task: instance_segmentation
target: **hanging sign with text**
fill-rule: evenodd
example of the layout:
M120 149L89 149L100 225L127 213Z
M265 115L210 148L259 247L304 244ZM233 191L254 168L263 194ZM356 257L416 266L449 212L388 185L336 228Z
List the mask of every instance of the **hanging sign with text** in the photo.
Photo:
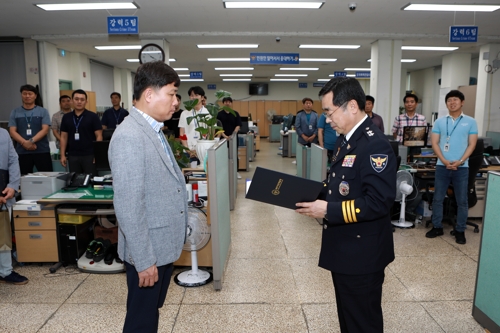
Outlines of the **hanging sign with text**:
M450 26L449 41L451 43L473 42L477 42L478 34L478 26Z
M139 34L138 25L138 16L109 16L107 18L108 34Z

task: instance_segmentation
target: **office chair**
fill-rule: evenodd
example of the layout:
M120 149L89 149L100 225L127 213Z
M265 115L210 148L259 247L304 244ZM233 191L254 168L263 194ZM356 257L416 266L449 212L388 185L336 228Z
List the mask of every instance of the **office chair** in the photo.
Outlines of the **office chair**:
M478 139L476 146L468 161L469 167L468 190L468 205L469 209L473 207L478 203L475 186L476 176L481 167L484 150L484 144L482 139ZM457 205L453 190L453 185L450 185L447 192L448 197L443 204L443 220L448 220L454 227L456 224L456 219ZM430 190L431 184L426 187L426 192L424 198L429 204L429 208L432 209L432 204L433 194ZM479 227L477 224L470 221L466 221L466 225L474 227L474 233L479 233ZM426 222L426 228L431 222L430 220ZM454 235L454 229L449 233Z

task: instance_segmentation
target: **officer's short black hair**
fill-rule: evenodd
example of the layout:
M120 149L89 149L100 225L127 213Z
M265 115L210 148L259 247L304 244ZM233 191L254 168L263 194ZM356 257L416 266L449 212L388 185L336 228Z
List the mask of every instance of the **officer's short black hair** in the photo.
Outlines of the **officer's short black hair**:
M198 86L192 86L188 91L188 95L191 95L192 91L195 95L205 96L205 93L202 87Z
M333 92L333 105L339 107L345 104L351 100L355 100L357 103L360 110L364 111L365 107L366 97L362 88L358 80L354 78L348 77L334 77L322 88L319 94L320 98L330 92Z
M34 93L38 95L38 91L37 91L36 87L32 86L34 85L27 84L20 87L20 93L22 93L24 91L29 91Z
M181 95L180 94L176 94L177 99L182 100Z
M60 104L62 100L66 98L70 99L71 101L71 97L67 95L62 95L61 97L60 95L59 102Z
M458 97L461 101L464 101L465 98L463 93L458 90L451 90L450 92L446 94L445 99L445 103L447 102L448 98L454 97Z
M80 94L85 95L85 98L88 99L87 94L84 90L80 89L76 89L78 90L73 91L72 95L72 99L73 99L75 94Z
M222 99L222 103L226 103L224 102L228 101L232 103L233 101L231 97L225 97Z
M155 62L150 62L140 65L136 73L134 81L134 95L137 101L139 101L143 92L150 87L154 89L160 89L165 86L173 83L175 87L179 87L180 81L178 74L173 68L161 61L153 61Z
M404 104L406 102L406 98L408 98L409 97L414 99L417 104L418 102L418 98L415 94L409 93L411 94L406 94L404 98L403 99Z
M313 100L311 98L307 97L306 97L302 99L302 104L306 104L304 103L308 101L312 103L313 103Z
M118 97L121 101L121 94L117 92L113 92L112 94L111 92L110 98L114 97L112 96L114 95L118 96Z
M366 95L366 101L371 101L373 105L375 102L374 96L373 98L371 95L370 95Z

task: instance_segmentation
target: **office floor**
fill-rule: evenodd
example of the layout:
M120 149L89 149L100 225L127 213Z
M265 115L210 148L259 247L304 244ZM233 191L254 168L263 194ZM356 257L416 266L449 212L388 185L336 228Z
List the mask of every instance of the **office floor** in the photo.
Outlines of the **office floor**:
M317 266L322 227L315 220L301 216L292 211L244 199L244 179L251 176L256 165L294 174L296 165L291 160L277 155L279 144L263 140L255 162L250 163L250 172L241 172L236 209L231 213L232 233L232 246L222 290L214 292L212 284L197 288L182 288L172 282L165 305L160 312L160 332L218 332L339 332L334 293L330 273ZM394 233L396 260L387 267L383 293L383 307L386 332L433 332L468 333L484 331L471 315L480 237L469 228L466 232L467 245L457 245L449 234L450 227L446 227L445 235L435 239L425 239L426 228L421 225L414 229L398 230ZM62 269L56 274L48 274L48 266L30 265L15 269L31 280L26 286L0 285L0 332L12 333L23 332L121 332L125 314L126 292L125 274L101 275L80 273L73 269Z

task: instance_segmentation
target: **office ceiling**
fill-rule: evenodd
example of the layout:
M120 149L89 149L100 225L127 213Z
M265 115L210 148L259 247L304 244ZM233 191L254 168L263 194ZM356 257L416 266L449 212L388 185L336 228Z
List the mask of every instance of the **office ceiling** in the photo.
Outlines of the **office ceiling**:
M136 0L139 10L87 11L69 11L47 12L35 7L33 3L64 2L44 0L2 0L0 27L0 37L16 36L54 43L58 48L73 52L81 52L98 61L121 68L127 68L133 71L138 67L138 63L128 63L126 58L137 58L138 50L108 51L97 51L94 45L109 45L140 44L140 39L166 39L170 44L170 57L178 60L171 63L172 67L187 67L191 71L202 71L206 83L221 83L220 73L239 73L227 71L215 71L214 67L240 67L249 65L243 62L207 62L208 57L249 57L249 52L299 53L302 58L338 58L336 62L303 62L297 67L319 67L319 71L307 71L308 77L299 79L303 82L314 82L347 67L369 67L367 60L371 55L371 44L380 39L403 39L403 45L438 46L448 46L449 25L470 25L475 24L479 26L479 39L477 43L450 45L460 47L456 52L472 53L474 59L478 57L481 44L500 43L500 10L492 13L404 11L400 9L410 0L354 0L358 8L352 13L348 8L349 1L327 0L320 10L292 9L288 10L224 9L222 0ZM139 36L107 36L106 17L111 14L120 16L135 15L139 17ZM402 67L410 71L441 65L442 57L450 52L418 51L403 51L402 57L418 59L413 63L403 63ZM256 70L242 72L253 74L252 82L266 82L276 74L298 73L278 70L280 66L262 66L253 66ZM258 43L259 49L198 49L195 45L200 43ZM343 50L299 49L298 44L353 44L362 45L358 50ZM499 4L500 0L481 0L481 4ZM472 3L461 0L450 1L444 3ZM281 38L280 43L275 42L277 36ZM420 4L431 1L421 0ZM67 3L78 1L66 0ZM77 2L92 2L83 0Z

